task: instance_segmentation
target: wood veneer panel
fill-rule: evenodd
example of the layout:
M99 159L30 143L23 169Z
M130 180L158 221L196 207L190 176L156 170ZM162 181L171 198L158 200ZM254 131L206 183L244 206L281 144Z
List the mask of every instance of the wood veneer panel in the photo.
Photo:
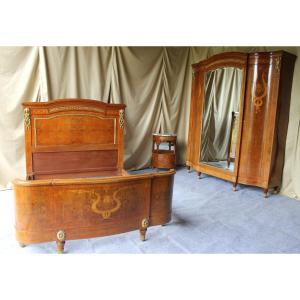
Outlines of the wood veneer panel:
M116 144L116 118L103 118L92 113L88 114L89 113L67 112L69 113L59 114L54 116L34 117L34 134L33 141L35 147L41 146L74 145L85 145L94 144L96 140L98 144Z
M57 240L57 234L58 230L64 230L66 240L94 237L120 233L141 228L142 219L149 218L149 225L164 224L170 220L171 212L173 181L174 171L160 173L118 176L95 179L74 179L34 180L28 181L14 180L14 188L16 207L16 235L19 242L24 244L37 243Z
M117 162L118 156L117 150L107 150L105 151L90 151L48 152L43 152L33 153L33 171L35 174L42 173L66 173L70 171L79 170L83 172L94 169L117 168Z

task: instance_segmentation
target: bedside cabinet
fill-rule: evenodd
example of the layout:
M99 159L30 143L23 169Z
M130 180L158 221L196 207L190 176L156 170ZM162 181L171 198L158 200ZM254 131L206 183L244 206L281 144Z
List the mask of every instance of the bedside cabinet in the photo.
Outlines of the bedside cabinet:
M152 168L154 168L175 169L176 165L176 141L177 137L176 134L158 133L154 133L153 135L152 154Z

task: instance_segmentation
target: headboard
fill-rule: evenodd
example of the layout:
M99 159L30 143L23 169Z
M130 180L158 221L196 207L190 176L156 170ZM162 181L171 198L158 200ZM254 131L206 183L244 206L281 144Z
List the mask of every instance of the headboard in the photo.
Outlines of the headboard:
M111 175L121 175L123 168L124 142L124 110L126 106L122 104L108 104L97 100L81 99L63 99L59 100L52 100L48 102L23 102L24 112L25 146L26 152L26 167L27 179L67 178L88 177Z

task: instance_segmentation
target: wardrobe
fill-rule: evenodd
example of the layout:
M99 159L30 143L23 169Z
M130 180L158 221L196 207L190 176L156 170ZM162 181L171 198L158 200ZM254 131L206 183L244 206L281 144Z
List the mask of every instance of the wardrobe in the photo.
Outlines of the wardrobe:
M283 51L247 53L231 52L218 54L198 63L192 65L193 73L187 155L186 162L187 168L196 170L200 179L202 173L221 178L232 182L234 192L239 184L261 187L266 198L270 189L275 193L279 192L282 180L286 138L289 119L290 101L294 67L296 56Z

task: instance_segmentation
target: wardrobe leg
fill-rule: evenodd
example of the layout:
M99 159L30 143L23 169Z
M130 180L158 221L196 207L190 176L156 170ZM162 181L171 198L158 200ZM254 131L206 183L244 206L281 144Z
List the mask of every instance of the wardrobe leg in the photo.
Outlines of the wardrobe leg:
M22 248L26 247L26 244L22 243L19 243L19 246Z
M189 166L187 166L188 173L192 172L191 171L191 167Z
M198 175L198 179L201 179L201 172L197 172Z
M263 190L263 194L264 198L268 198L268 188L267 188Z
M278 186L276 186L273 191L273 194L278 194L280 191L280 187Z
M237 182L233 183L232 189L234 192L237 191L237 183L235 183Z

